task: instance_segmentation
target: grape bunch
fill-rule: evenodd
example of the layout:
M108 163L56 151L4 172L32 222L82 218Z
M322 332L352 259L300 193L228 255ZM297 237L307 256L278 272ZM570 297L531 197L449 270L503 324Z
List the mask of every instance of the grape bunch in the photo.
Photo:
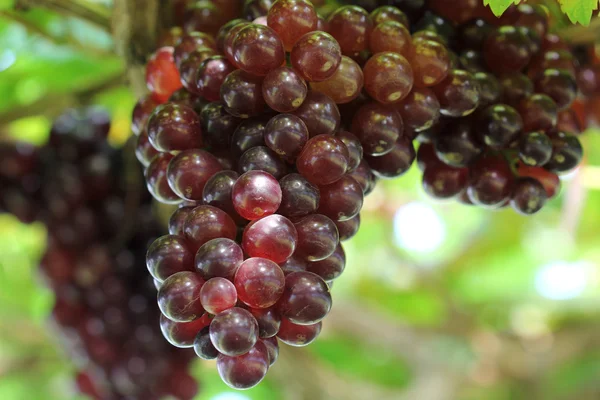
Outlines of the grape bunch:
M341 243L357 233L364 197L372 191L378 179L401 177L416 160L423 171L423 189L437 199L451 198L489 208L512 207L523 214L533 214L558 191L560 173L573 169L583 159L578 126L570 107L577 95L577 65L558 36L549 32L548 16L544 7L526 4L512 8L505 17L495 18L488 9L472 1L367 0L337 7L325 19L309 0L215 0L176 4L177 25L163 34L145 69L149 94L138 101L132 113L132 129L137 138L136 156L145 169L147 188L157 201L178 206L170 219L169 234L156 240L147 251L147 267L159 288L158 301L164 323L178 330L193 326L197 333L195 340L182 340L166 332L167 340L178 347L193 347L200 359L215 359L221 379L232 388L247 389L259 383L277 358L279 342L301 347L315 340L332 305L330 287L345 269L345 254Z
M52 312L53 325L75 362L78 371L76 382L79 390L95 399L158 399L168 395L181 399L192 399L197 391L197 383L187 372L188 363L194 358L193 352L176 349L164 342L161 332L160 313L155 309L156 288L144 268L147 246L164 231L152 216L150 196L142 189L137 197L130 190L136 186L124 178L124 171L143 180L137 164L133 163L133 172L123 166L124 157L132 150L114 149L105 142L110 125L107 114L97 109L69 110L55 121L47 145L37 148L21 143L0 143L0 180L3 190L0 196L0 211L12 213L23 222L40 221L46 225L48 234L47 247L40 263L40 269L46 283L54 292L56 299Z

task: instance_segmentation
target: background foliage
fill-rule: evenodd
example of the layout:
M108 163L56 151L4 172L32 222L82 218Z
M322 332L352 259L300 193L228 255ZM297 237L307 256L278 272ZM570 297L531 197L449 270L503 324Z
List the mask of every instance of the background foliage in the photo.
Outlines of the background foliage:
M523 218L510 211L489 212L454 203L431 202L420 189L420 174L416 167L400 179L381 183L365 204L361 232L346 246L348 259L346 272L333 287L335 306L318 341L305 349L283 349L280 360L261 386L245 393L231 393L219 379L213 366L198 362L193 368L202 388L199 399L241 400L250 399L461 399L468 400L569 399L590 400L600 398L600 196L600 132L591 129L582 139L587 153L584 166L567 177L560 196L535 217ZM92 103L107 106L114 120L109 139L117 147L129 136L129 118L134 99L124 85L122 60L112 54L111 36L99 27L43 9L20 14L10 10L12 1L0 1L0 21L0 138L43 143L53 117L68 105ZM72 366L60 344L60 337L46 318L54 298L37 277L36 267L44 248L45 232L43 225L22 225L10 216L0 215L0 399L78 399L72 388ZM597 0L562 0L561 7L573 22L588 23ZM514 0L486 0L498 14Z

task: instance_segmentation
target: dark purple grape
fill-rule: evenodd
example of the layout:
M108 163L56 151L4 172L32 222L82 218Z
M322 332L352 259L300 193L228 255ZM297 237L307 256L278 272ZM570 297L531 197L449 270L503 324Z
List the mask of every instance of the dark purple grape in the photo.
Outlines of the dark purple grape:
M479 91L480 95L478 107L481 109L490 105L495 104L499 102L502 96L502 88L500 83L496 77L492 74L485 72L476 72L473 76L479 87Z
M295 71L291 68L283 66L270 71L265 77L262 84L262 93L265 101L269 107L278 112L285 113L292 112L302 105L308 93L308 88L306 83L302 77Z
M152 96L147 96L140 98L133 109L132 116L132 122L131 127L134 134L139 135L142 131L146 130L147 121L152 114L155 108L160 104L153 100Z
M244 152L253 147L264 146L264 135L266 124L269 121L262 118L252 118L243 121L236 129L231 139L231 151L234 157L239 158Z
M193 210L194 206L183 206L174 211L169 220L169 233L172 235L180 235L180 236L184 234L184 224L190 212Z
M498 73L507 72L517 72L525 68L531 59L531 52L529 39L523 31L513 26L501 26L489 34L483 49L485 59L487 67L491 70Z
M535 82L536 91L539 93L545 94L554 100L559 110L564 110L571 106L577 95L578 91L577 82L574 76L569 71L558 69L546 69L540 77Z
M547 195L546 191L541 183L535 179L526 177L518 179L515 183L512 191L510 203L513 209L514 209L521 214L528 215L534 214L542 209L547 199Z
M530 96L534 93L534 86L532 81L524 74L519 72L514 72L512 73L507 73L500 76L499 81L502 88L503 98L504 102L515 107L524 99Z
M188 271L192 271L193 259L193 254L190 250L185 240L182 236L170 235L166 235L155 240L149 248L146 257L146 264L149 271L153 278L161 282L177 272Z
M261 339L270 338L275 336L279 330L279 327L281 323L281 317L274 306L269 308L250 308L249 310L251 314L255 317L258 323L259 329L259 336Z
M310 262L307 267L307 271L311 272L319 276L324 280L328 282L338 278L345 269L346 259L345 253L342 246L338 244L333 253L326 258L318 261Z
M348 175L344 175L342 178L331 184L319 187L320 193L320 200L318 212L327 216L335 221L342 221L350 219L357 215L360 211L362 207L364 198L363 189L358 182Z
M169 320L168 318L161 314L160 319L160 325L161 331L166 340L173 346L181 348L189 348L194 346L196 334L204 328L208 328L206 321L203 317L190 322L177 322Z
M310 272L295 272L286 276L285 281L285 290L277 305L278 309L283 317L296 324L305 325L312 325L322 320L329 312L332 303L330 293L326 283L317 275Z
M222 170L220 162L210 153L206 151L198 149L192 149L183 151L175 156L169 163L167 170L167 177L169 185L175 194L185 200L202 200L203 191L207 181L216 173Z
M354 217L348 220L344 221L336 221L335 223L337 227L339 234L339 238L340 242L348 240L355 236L360 226L360 213Z
M246 118L261 114L265 107L265 104L262 93L262 78L250 74L241 70L236 70L229 74L223 83L220 90L221 98L228 113L240 118Z
M274 30L267 26L256 24L251 24L241 29L237 34L232 45L233 55L238 67L251 74L260 76L264 76L272 70L281 66L285 60L285 53L282 41Z
M248 149L240 158L238 164L238 171L242 174L249 171L257 170L266 172L272 175L277 179L279 179L286 175L288 168L285 162L274 152L266 146L259 146Z
M437 139L434 144L435 152L438 158L446 164L458 168L467 166L481 154L482 150L482 146L476 139L471 122L468 120L463 120L448 126L443 133Z
M148 190L156 200L162 203L169 204L176 204L181 202L181 198L175 194L169 186L167 179L167 168L173 156L168 153L159 153L152 161L145 171L145 177Z
M349 155L347 172L353 171L357 168L361 161L363 157L363 149L361 144L358 138L353 134L349 132L344 130L339 130L335 136L343 142L348 150Z
M369 14L363 8L355 6L343 6L335 9L335 11L329 15L328 21L328 32L337 40L344 55L351 56L368 48L369 41L369 37L373 28L373 23Z
M272 6L274 2L273 0L245 0L243 10L243 15L247 20L252 21L258 18L263 16L267 16L269 10Z
M216 173L207 181L203 191L202 200L204 204L216 207L224 211L232 217L237 222L243 222L243 220L237 213L233 205L232 194L233 186L239 177L237 172L229 170L225 170Z
M398 104L397 108L407 129L418 132L428 129L435 125L439 119L440 115L440 105L433 91L428 88L414 88L411 92L403 101Z
M181 37L174 49L173 57L176 65L179 67L184 60L190 56L195 51L201 48L208 48L216 50L216 44L214 38L210 35L203 32L190 32Z
M212 150L227 150L230 146L230 142L233 134L240 123L240 119L229 114L225 109L225 105L215 102L206 104L202 109L201 115L203 139L208 148Z
M468 168L456 168L439 162L428 166L424 170L422 183L425 192L434 198L441 199L451 198L463 192L468 182L469 172Z
M511 193L514 177L509 165L503 157L492 155L487 155L480 158L471 166L468 190L469 199L475 204L490 208L497 208L503 205L508 199Z
M277 212L289 218L301 217L315 212L318 208L320 196L318 187L314 185L301 175L296 173L292 173L283 177L279 182L282 193L282 200Z
M308 261L317 261L322 260L330 256L335 250L339 242L339 234L335 223L329 218L323 215L317 214L305 216L294 224L298 235L295 253L293 254L297 257L301 257Z
M292 222L287 218L277 214L273 214L252 222L245 228L242 239L242 247L245 253L251 257L262 257L277 263L283 262L293 254L298 239L297 232Z
M217 369L221 378L226 384L232 388L242 390L251 388L259 384L266 375L270 363L268 350L263 342L258 342L244 354L236 357L220 354L217 359Z
M279 264L282 270L286 276L293 272L301 272L306 271L307 266L307 262L299 258L292 255L289 259L284 262Z
M265 309L274 305L279 299L284 291L285 281L285 277L283 272L277 264L269 259L254 257L246 260L242 263L236 273L234 281L240 301L253 308ZM276 216L265 217L272 218Z
M373 173L378 177L388 179L400 176L409 170L413 163L416 157L416 153L412 141L402 136L394 145L391 152L379 157L367 157L365 158Z
M552 157L553 146L549 137L543 132L536 131L524 134L520 137L518 145L519 155L520 160L527 165L534 166L541 166L547 163Z
M241 247L233 240L225 238L217 238L209 241L200 247L195 257L195 263L196 269L204 279L210 279L214 277L220 277L232 280L238 268L243 261L244 257Z
M393 107L380 104L376 102L372 102L364 105L357 111L353 118L351 131L359 140L362 146L365 155L374 156L381 156L390 152L393 148L396 141L403 135L404 129L404 124L399 112Z
M480 113L477 118L477 124L474 131L480 142L484 143L491 148L502 149L514 140L520 133L523 127L523 122L518 112L510 106L503 104L495 104L487 108Z
M556 125L558 118L558 109L556 103L549 96L542 94L534 94L520 101L518 109L523 121L523 129L526 131L538 131L536 130L547 132L553 129Z
M324 94L314 91L309 91L305 100L300 107L292 113L299 117L305 124L311 137L323 134L334 134L337 130L340 124L341 120L340 112L337 106L333 100Z
M277 361L279 353L279 348L278 341L276 337L269 337L271 338L266 338L259 340L266 346L268 353L269 357L270 365L272 365Z
M459 30L459 39L462 47L477 50L482 50L486 37L495 29L487 22L481 18L475 18L460 25Z
M290 114L279 114L270 119L265 129L264 139L267 146L273 151L285 159L290 162L294 162L302 150L309 138L308 129L302 120L297 116Z
M215 207L206 205L200 205L192 210L188 216L184 225L184 232L186 237L194 247L194 252L204 244L210 240L218 238L224 238L235 239L237 232L237 228L235 223L227 213Z
M440 111L442 115L453 117L459 117L471 114L477 107L479 103L479 88L477 82L471 73L463 70L450 70L447 78L439 84L432 88L440 104Z
M303 79L309 82L318 82L326 80L332 77L339 67L342 58L342 54L340 46L333 36L325 32L320 31L308 32L297 40L291 51L290 56L291 65L297 73L298 72Z
M315 340L321 332L322 322L310 325L300 325L292 322L286 318L282 318L280 329L277 335L277 338L287 345L298 347L306 346Z
M198 80L198 70L206 66L205 61L216 56L215 50L208 48L201 48L193 52L182 61L179 68L180 74L180 79L185 89L181 89L176 92L170 97L169 101L174 102L181 102L185 104L187 99L189 104L189 94L198 95L203 95L203 90L197 86L200 83L206 83L207 80L212 83L218 83L218 87L223 80L217 80L221 72L214 69L210 70L208 75L203 74ZM205 85L202 89L206 89ZM209 99L206 95L205 99ZM212 76L210 73L215 73Z
M135 152L137 160L145 167L147 167L155 156L159 153L152 145L149 141L148 136L145 130L138 135L136 144L136 148Z
M221 88L227 76L235 70L235 66L229 62L226 58L218 55L213 56L208 58L199 65L195 75L195 88L197 93L209 101L219 101L221 97Z
M545 165L545 168L551 171L561 173L574 169L581 161L583 157L583 148L578 138L574 135L562 132L559 132L551 136L551 139L553 148L551 160Z
M232 356L237 356L247 353L254 346L258 339L258 323L251 313L239 307L234 307L220 313L213 318L210 325L210 338L212 343L219 352L225 355Z
M157 108L149 118L147 127L148 135L150 141L156 150L163 152L188 149L201 147L202 143L200 120L197 114L189 107L180 104L168 103Z
M210 339L210 327L206 326L199 331L193 343L194 351L198 357L204 360L212 360L216 358L219 354L218 350L215 348Z
M362 189L365 196L371 192L374 188L376 180L377 179L374 174L372 170L364 159L363 159L356 170L352 171L348 175L354 179L355 179Z
M161 286L158 293L158 304L161 311L167 318L177 322L189 322L201 317L205 312L199 300L199 294L201 289L204 284L204 280L197 274L193 272L185 271L172 275L165 280Z

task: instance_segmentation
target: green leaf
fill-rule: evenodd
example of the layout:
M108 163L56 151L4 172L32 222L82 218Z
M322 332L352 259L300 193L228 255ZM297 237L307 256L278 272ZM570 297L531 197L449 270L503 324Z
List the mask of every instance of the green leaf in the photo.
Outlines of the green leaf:
M484 5L489 5L489 6L493 13L497 16L501 16L510 6L514 4L518 4L521 0L484 0Z
M590 23L593 11L598 9L599 4L599 0L559 0L563 12L568 16L572 23L579 23L583 25L587 25Z
M4 10L11 9L14 7L15 0L0 0L0 10Z

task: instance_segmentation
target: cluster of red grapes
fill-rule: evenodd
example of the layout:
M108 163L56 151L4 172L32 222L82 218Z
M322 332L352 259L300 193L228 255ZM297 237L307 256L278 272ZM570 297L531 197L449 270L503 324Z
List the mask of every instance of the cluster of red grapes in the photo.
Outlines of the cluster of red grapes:
M108 115L98 110L91 109L82 111L70 110L55 121L47 145L37 148L24 144L0 143L0 184L3 189L0 198L0 211L12 213L24 222L41 221L47 226L48 240L40 268L45 281L55 294L56 300L52 312L54 325L76 363L78 370L76 381L79 390L95 399L135 398L140 399L159 399L169 395L181 399L192 399L197 391L197 383L187 372L188 363L194 358L193 352L176 349L165 343L161 334L160 313L155 309L156 289L144 266L147 247L163 231L151 215L151 197L144 190L134 202L134 208L127 208L126 198L131 203L130 185L123 178L123 151L108 147L106 136L109 130ZM126 224L132 228L127 233Z
M218 373L230 387L245 389L260 383L277 357L279 341L296 347L315 340L331 305L330 285L344 271L345 255L340 242L351 238L358 230L363 199L373 188L378 178L400 177L418 157L425 190L435 198L455 198L490 208L511 206L525 215L534 213L558 190L558 173L573 169L582 158L582 149L573 129L577 122L569 107L577 95L576 63L559 37L548 32L548 16L544 7L525 4L513 8L500 20L476 1L370 1L339 7L323 19L309 0L211 0L176 4L181 25L168 31L147 64L146 81L151 94L141 99L133 111L132 129L138 137L136 156L144 166L148 189L159 202L180 205L170 219L169 234L154 241L147 254L147 267L159 287L158 303L165 322L174 333L166 337L174 346L193 347L201 359L217 359ZM198 332L195 338L175 335L182 330ZM417 157L413 143L421 143Z

